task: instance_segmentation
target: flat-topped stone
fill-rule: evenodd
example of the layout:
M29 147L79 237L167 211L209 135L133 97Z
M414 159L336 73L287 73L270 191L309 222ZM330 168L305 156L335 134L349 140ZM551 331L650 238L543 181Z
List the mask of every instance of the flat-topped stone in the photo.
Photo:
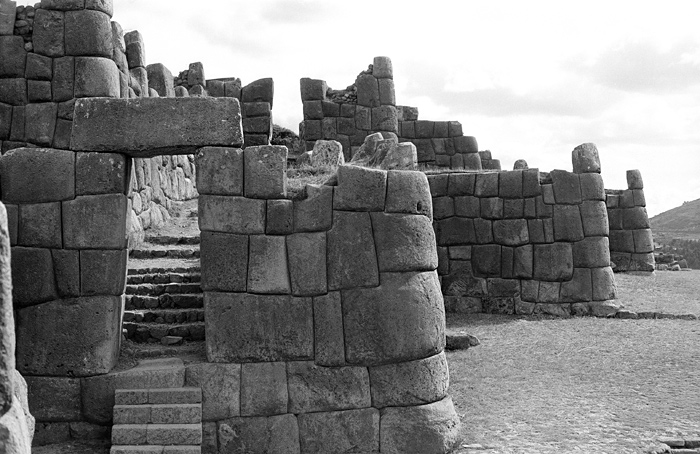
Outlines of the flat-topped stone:
M193 154L199 147L210 146L239 147L243 142L240 105L236 98L210 98L193 97L189 98L140 98L132 99L88 98L76 100L71 141L71 149L78 151L119 152L134 157L150 157L166 154Z

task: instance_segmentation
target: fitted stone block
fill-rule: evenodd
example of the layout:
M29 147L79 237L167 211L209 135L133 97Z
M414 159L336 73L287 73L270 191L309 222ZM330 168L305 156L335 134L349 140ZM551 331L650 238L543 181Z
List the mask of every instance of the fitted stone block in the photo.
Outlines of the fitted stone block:
M554 227L554 235L555 241L569 241L573 242L582 240L584 236L583 224L579 207L575 205L556 205L554 208L554 215L553 219Z
M81 413L80 398L81 394L80 379L64 377L38 377L26 376L26 380L28 389L29 409L33 417L42 422L53 422L81 420Z
M346 353L346 359L349 364L364 365L377 365L411 360L439 353L444 347L444 306L436 272L425 272L423 273L382 273L381 286L370 289L355 289L342 291L342 300Z
M626 174L628 189L632 190L639 189L643 189L644 185L643 186L643 181L640 170L627 170Z
M65 21L63 12L44 9L38 9L35 14L34 23L34 31L32 36L32 40L35 52L41 55L52 57L60 57L65 54L64 41Z
M52 96L54 102L61 102L71 100L74 96L75 72L75 57L63 57L61 58L55 58L53 62Z
M550 281L566 281L570 280L573 274L573 256L572 247L570 243L557 242L552 244L534 245L534 267L533 276L535 280Z
M380 272L427 271L436 270L438 263L435 235L430 221L426 216L380 213L372 213L371 215L375 246L377 251L378 264Z
M251 234L263 234L265 230L266 205L265 200L213 195L202 195L199 199L199 228L203 231L212 231L226 233Z
M293 298L287 295L260 295L205 292L205 319L207 327L207 356L210 362L243 362L300 360L313 359L313 331L312 300L308 298Z
M513 260L513 278L531 279L533 276L533 244L522 246L514 249Z
M333 203L333 208L337 210L376 211L383 211L385 206L387 178L387 172L380 170L346 165L338 167L338 185L335 189L335 193Z
M557 204L579 204L582 200L579 177L577 174L561 170L553 170L550 174L553 182L552 187L554 194L554 199Z
M286 242L284 236L255 235L250 237L249 244L249 255L248 270L247 291L251 293L280 294L286 294L291 293L290 279L287 258Z
M579 175L582 196L583 200L596 200L605 201L606 198L602 176L597 173L588 173Z
M623 210L622 216L622 220L623 228L627 230L631 230L644 229L650 228L647 211L645 207L636 207L632 208L627 208Z
M370 217L369 213L357 213L333 211L333 226L328 233L327 253L328 281L328 290L336 290L360 287L376 287L379 283L379 273Z
M255 363L243 364L241 370L241 416L267 416L287 413L289 398L286 365L282 362L268 362L266 363Z
M29 246L51 248L62 248L61 219L61 207L59 202L51 202L53 203L31 204L23 204L19 206L18 233L17 244L24 246Z
M310 232L328 230L331 228L333 217L333 187L321 185L307 185L305 190L306 192L306 198L293 201L293 214L294 232Z
M476 174L475 190L474 195L484 198L487 197L498 197L499 193L499 174L495 172L489 172L487 173L480 173Z
M476 239L476 244L485 244L492 243L493 239L492 226L493 222L485 219L476 218L473 220L474 224L474 228Z
M369 409L351 410L302 414L298 417L301 452L306 453L354 452L372 453L379 452L379 411L370 407Z
M474 220L460 217L453 217L435 222L435 233L438 246L448 246L464 244L471 244L476 242L476 236L474 224Z
M455 410L451 398L447 397L441 401L425 405L407 407L387 408L381 411L380 431L381 435L380 448L382 453L403 453L410 452L434 454L450 452L459 439L460 419Z
M201 266L202 272L201 283L203 291L218 291L241 292L246 291L248 260L248 236L244 235L228 234L203 231L201 235Z
M11 253L12 279L12 298L15 306L23 307L46 302L57 298L56 288L51 253L49 249L37 248L13 247Z
M11 131L13 108L12 106L8 104L0 103L0 141L9 139Z
M7 78L21 78L25 76L27 53L24 47L24 41L21 36L0 36L0 77Z
M610 265L610 250L608 238L604 236L599 236L595 237L588 237L583 240L573 244L573 252L574 266L587 268L604 267Z
M245 452L253 454L278 453L286 453L295 454L300 453L299 444L299 429L295 415L288 414L279 416L263 417L231 418L218 423L219 452Z
M25 78L33 80L51 81L53 73L53 59L34 53L29 53L27 56L25 72Z
M271 108L273 107L274 91L274 82L272 78L262 78L251 83L242 88L241 101L246 103L253 102L266 102L270 104Z
M503 218L503 214L504 200L500 198L496 197L488 197L486 198L480 198L481 210L481 217L487 219L499 219Z
M455 207L454 198L447 196L443 197L436 197L433 199L434 217L437 220L448 218L454 216L455 212Z
M605 301L614 299L616 295L616 285L612 269L609 267L597 268L591 269L592 284L593 290L593 301Z
M72 142L72 149L79 151L109 151L122 152L133 157L149 157L165 154L188 154L203 146L218 146L231 147L240 146L243 140L239 102L234 98L213 98L189 97L184 98L94 99L81 99L76 102Z
M169 97L171 98L175 97L174 88L173 76L169 69L159 62L154 64L151 64L146 67L148 76L149 86L157 91L160 97Z
M113 41L112 30L110 22L110 16L102 12L93 10L80 10L76 11L70 11L65 13L65 51L66 55L78 56L95 56L109 58L111 59L113 52Z
M126 226L127 205L128 199L124 194L104 194L102 195L90 195L77 197L73 200L64 202L62 207L63 219L64 247L80 249L120 249L125 248L127 243Z
M51 252L58 295L62 297L75 297L80 296L80 251L76 250L58 249L53 249Z
M359 75L356 81L357 93L357 101L360 106L373 107L377 107L380 105L379 92L379 85L377 79L370 75Z
M610 250L618 252L627 252L631 253L635 252L634 235L633 231L619 230L611 230L609 238L610 246Z
M392 132L396 134L398 133L398 114L395 106L387 105L383 105L379 107L372 107L371 129L377 131L381 131Z
M27 104L28 100L27 89L27 81L23 78L4 78L0 80L0 102L16 106L21 106Z
M315 344L314 353L314 357L316 364L324 366L341 366L345 364L345 351L344 342L343 323L340 292L331 292L325 295L313 298L314 330L314 340Z
M84 250L80 251L80 260L81 278L80 282L82 295L122 295L125 290L125 285L127 258L127 249L120 250Z
M125 194L127 190L127 162L124 155L113 153L76 153L76 195L120 193Z
M651 229L642 229L633 231L635 253L651 253L654 249L654 245L652 233Z
M12 0L8 0L0 3L0 35L12 35L14 28L15 21L16 17L16 1Z
M325 231L317 233L299 233L287 236L287 250L292 294L296 296L308 296L327 294L326 237Z
M513 171L505 171L499 173L499 196L505 198L523 198L523 172L520 170L515 170Z
M428 179L424 173L420 172L401 170L392 170L388 172L387 185L387 192L385 208L388 213L422 214L432 220L432 201Z
M197 177L197 189L200 194L223 195L229 195L238 196L243 195L243 182L244 178L243 167L243 150L236 148L214 147L205 147L198 150L195 161Z
M585 143L578 146L572 151L573 172L577 174L594 173L601 173L601 168L599 154L596 146L592 143Z
M508 219L504 220L496 220L493 224L493 232L495 242L502 245L513 246L519 246L528 243L529 237L527 221L524 219Z
M449 374L447 361L444 352L437 355L415 361L372 367L368 368L372 387L372 407L381 408L394 406L401 407L412 405L419 405L439 401L446 397L449 384Z
M560 294L559 298L561 302L569 302L573 303L580 302L587 302L592 300L592 291L591 270L586 268L574 268L573 276L571 281L561 283Z
M293 201L285 199L278 200L267 200L266 225L266 234L289 234L293 232Z
M33 103L26 106L25 113L25 119L26 123L25 130L25 137L27 141L40 145L50 146L53 140L56 126L57 105L53 103Z
M448 182L447 194L451 196L474 196L477 174L471 173L449 173Z
M455 214L462 217L477 218L480 216L480 198L473 196L459 196L454 198L454 202Z
M240 415L240 390L241 364L223 364L201 363L187 365L185 382L186 386L198 387L202 389L202 421L215 421Z
M28 102L33 103L49 102L52 100L51 85L51 81L47 81L27 80L27 90Z
M261 146L249 147L244 150L244 193L246 197L266 199L282 198L286 196L286 173L287 151L286 147L282 146Z
M301 93L301 97L302 101L317 100L325 100L326 96L327 89L327 85L325 81L321 80L306 78L302 78L300 81Z
M608 215L605 202L601 201L584 201L580 207L580 211L583 224L583 228L585 236L608 236L609 232L609 226Z
M74 95L76 98L93 97L120 98L120 82L119 71L116 65L110 58L98 57L75 57L75 76ZM115 117L106 122L103 118L95 120L114 125ZM122 135L117 133L112 129L112 136ZM89 151L83 147L82 151Z
M119 296L98 296L54 301L41 305L25 308L16 312L17 328L17 367L21 373L30 375L87 376L106 373L112 369L117 362L121 332L120 322L122 302Z
M323 412L340 410L366 408L371 406L370 389L370 381L367 368L361 367L324 367L315 365L313 361L306 362L292 362L288 364L289 412L297 414L302 413Z
M149 424L147 427L147 442L151 445L163 445L167 444L184 445L200 445L202 441L202 433L201 424Z

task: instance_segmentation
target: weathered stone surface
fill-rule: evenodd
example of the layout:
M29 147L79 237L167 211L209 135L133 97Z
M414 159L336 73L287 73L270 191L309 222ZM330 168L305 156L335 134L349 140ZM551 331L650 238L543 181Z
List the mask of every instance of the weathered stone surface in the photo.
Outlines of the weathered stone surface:
M369 365L377 365L411 360L439 353L444 347L444 306L436 272L422 273L382 273L381 286L370 289L355 289L342 292L346 357L348 364Z
M205 147L198 150L196 155L197 189L200 194L225 195L243 195L243 150L236 148L212 147Z
M392 170L387 173L387 192L385 209L387 213L424 214L428 219L432 220L432 201L428 179L424 173L420 172L401 170Z
M113 53L113 38L109 15L99 11L89 10L79 10L65 12L65 54L75 56L93 56L111 58Z
M487 244L483 245L477 245L472 248L472 262L474 267L474 271L477 276L484 277L497 277L501 276L502 264L502 259L501 246L493 244Z
M25 119L26 123L25 130L25 136L26 140L35 144L46 146L50 146L53 142L56 124L57 105L53 103L31 103L26 106L25 113Z
M286 199L281 199L277 200L268 200L266 208L266 229L265 233L269 235L271 234L284 235L289 234L293 232L293 201Z
M120 193L126 193L127 168L125 156L121 154L111 153L75 153L76 157L76 195Z
M572 246L568 243L559 242L550 244L534 245L534 269L533 276L535 280L550 281L566 281L570 280L573 274L573 259Z
M554 198L557 204L579 204L582 200L579 177L578 174L560 170L553 170L550 174L553 183L552 186L554 193Z
M34 417L29 412L26 400L27 388L23 378L20 374L13 370L13 380L15 384L11 406L8 406L7 411L0 418L0 449L9 454L27 454L31 452L31 447L33 440L33 436L36 443L41 442L40 436L34 437L35 433Z
M285 237L281 236L259 235L250 236L248 270L247 291L251 293L266 294L286 294L291 293L290 279L289 275Z
M357 101L360 106L373 107L377 107L380 105L379 96L379 87L377 79L370 75L359 75L356 81L357 93Z
M640 170L628 170L626 173L628 188L632 190L639 189L643 189L644 185L643 186L643 181Z
M126 231L127 197L122 194L105 194L97 195L80 196L71 201L63 202L62 212L63 220L64 248L85 249L95 248L108 249L121 249L126 247L127 241Z
M386 170L417 170L417 149L415 145L409 142L398 143L395 147L390 147L380 165L380 168Z
M619 252L626 252L631 253L635 252L634 237L634 231L628 230L611 230L609 238L610 248L612 251Z
M118 355L121 329L119 325L121 314L121 298L114 296L97 296L53 301L40 305L17 310L17 367L20 372L31 375L54 375L87 376L107 373L115 366Z
M333 187L322 185L307 185L305 189L306 198L299 200L294 200L293 205L294 232L310 232L326 230L330 230L333 220Z
M608 215L605 202L601 201L583 201L580 207L580 212L583 225L583 229L585 236L609 236L609 228Z
M140 32L134 30L125 34L124 37L126 49L125 48L129 69L139 67L146 67L145 47L143 38Z
M16 1L12 0L8 0L0 3L0 35L12 35L13 33L16 16Z
M72 142L73 149L79 151L109 151L122 152L133 157L149 157L165 154L188 154L203 146L224 146L231 147L240 146L243 142L239 102L234 98L193 98L81 99L76 102Z
M151 64L146 67L148 76L149 88L154 88L160 97L167 97L171 98L175 97L173 76L169 69L159 62L154 64Z
M126 276L127 252L126 248L121 250L84 250L80 251L80 283L82 295L121 295L125 292Z
M51 254L50 249L37 248L13 247L11 252L12 280L12 299L15 305L21 307L42 303L57 298Z
M438 401L446 397L449 384L449 374L447 361L444 352L434 356L420 360L374 367L369 368L371 384L372 406L376 408L382 408L390 406L398 406L421 405Z
M80 251L76 250L56 249L52 249L51 253L53 261L54 273L59 297L75 297L80 296Z
M601 168L599 154L596 146L592 143L585 143L578 146L572 151L573 172L577 174L594 173L601 173Z
M377 253L379 272L430 271L436 270L438 263L435 235L430 219L424 216L400 214L372 213L371 216L374 235L374 241Z
M74 95L76 98L95 97L119 98L120 94L120 82L119 71L116 65L110 58L98 57L75 57L75 78ZM108 125L113 127L118 119L110 117L103 118L95 120L103 123L103 129ZM120 133L116 130L112 130L110 136L114 137L131 134ZM112 149L107 151L125 151ZM83 148L84 151L91 151L86 148ZM96 152L102 149L95 149ZM164 125L160 125L161 130ZM154 133L156 129L150 132Z
M342 145L338 141L332 140L318 140L314 145L314 147L311 153L311 158L310 165L317 167L328 165L333 166L343 165L345 162Z
M53 102L59 102L68 101L74 97L75 69L75 57L63 57L54 59L53 68L52 92Z
M267 362L263 363L251 363L242 365L241 374L241 407L240 412L241 416L267 416L287 413L289 399L286 364L282 362Z
M622 224L624 229L627 230L648 229L650 226L647 212L645 207L635 207L633 208L627 208L623 209L622 218Z
M302 413L320 412L340 410L366 408L372 405L370 394L370 380L366 367L323 367L315 365L313 361L307 362L292 362L288 364L289 412L297 414Z
M52 203L32 204L25 204L19 205L18 233L17 244L21 246L29 246L51 248L62 248L61 220L61 207L59 202L50 202Z
M246 291L249 243L247 235L237 235L203 231L201 235L200 255L201 267L201 283L203 291L217 291L240 292Z
M573 262L575 267L593 268L600 267L605 267L610 265L610 250L608 238L605 236L598 236L596 237L588 237L583 240L573 244Z
M615 299L616 293L616 285L612 269L609 267L595 268L591 270L593 290L593 301L603 301Z
M651 229L641 229L633 231L634 243L636 253L651 253L654 249L654 245L652 233Z
M327 89L327 85L325 81L321 80L306 78L300 79L301 97L302 101L317 100L325 100L326 96Z
M241 197L234 197L214 195L202 195L199 199L199 226L201 231L212 231L226 233L253 234L263 234L265 230L266 205L263 199L252 199Z
M338 168L338 185L335 189L335 193L333 201L333 208L337 210L378 211L383 211L385 206L387 178L387 172L382 170L346 165Z
M584 239L584 233L582 220L579 206L558 204L554 208L554 215L553 219L554 225L554 237L555 241L569 241L574 242Z
M27 58L27 53L24 47L24 41L21 36L11 36L0 36L0 77L7 78L21 78L25 77L26 62Z
M581 302L587 302L592 300L592 290L591 273L590 269L584 268L574 268L572 280L561 284L559 301L572 303Z
M64 37L65 21L63 12L44 9L38 9L35 14L34 23L34 31L32 36L32 40L35 52L41 55L52 57L60 57L65 54L64 41Z
M435 222L436 239L439 246L445 246L458 245L468 243L474 243L476 239L473 220L459 217L452 217Z
M452 217L455 215L455 200L453 197L445 196L443 197L437 197L433 198L434 219L439 220Z
M68 151L39 148L19 148L6 153L0 160L0 180L2 187L3 201L13 203L36 203L67 200L75 197L74 169L75 154Z
M286 176L287 148L284 146L278 146L269 145L265 146L257 146L249 147L244 150L244 191L245 197L252 198L269 199L282 198L286 196Z
M264 417L233 418L218 422L219 453L236 453L263 454L272 453L282 453L297 454L301 452L299 446L299 429L295 415L289 414L280 416Z
M246 103L253 102L266 102L270 104L271 108L273 107L274 93L274 82L272 78L263 78L250 83L242 88L241 97L241 101Z
M21 78L2 78L0 81L0 102L16 106L22 106L28 103L27 87L27 83L25 79Z
M513 170L515 171L505 171L499 173L499 196L505 198L523 198L523 171Z
M300 414L298 418L301 452L306 453L355 452L364 453L374 453L379 452L379 411L372 408L367 409Z
M491 197L498 197L499 193L499 174L494 172L487 173L480 173L476 175L474 195L484 198Z
M504 220L496 220L493 224L493 233L495 242L502 245L513 246L518 246L523 245L529 242L529 237L527 221L524 219L506 219Z
M379 283L379 276L376 253L373 238L371 221L369 213L357 213L338 211L333 211L333 226L327 236L328 241L327 247L328 290L336 290L363 287L376 287Z
M326 254L326 232L316 233L296 233L287 237L287 248L292 294L296 296L306 296L321 295L327 293Z
M315 363L324 366L341 366L345 364L345 354L341 298L340 292L331 292L326 295L315 297L313 299L314 329L314 339L315 343L314 354Z
M313 358L313 329L312 302L310 298L295 298L285 295L259 295L205 292L205 317L207 328L207 355L210 362L243 362L266 361L304 360Z
M606 199L602 176L596 173L580 174L579 176L582 196L583 200L596 200L605 201Z
M440 401L426 405L408 407L386 408L381 411L380 431L381 435L380 449L382 453L402 453L413 452L425 454L438 453L442 454L450 452L459 439L460 420L453 406L452 399L448 397Z
M28 388L29 407L33 416L40 421L45 422L76 421L81 419L81 390L80 379L64 377L40 377L26 376L26 380Z

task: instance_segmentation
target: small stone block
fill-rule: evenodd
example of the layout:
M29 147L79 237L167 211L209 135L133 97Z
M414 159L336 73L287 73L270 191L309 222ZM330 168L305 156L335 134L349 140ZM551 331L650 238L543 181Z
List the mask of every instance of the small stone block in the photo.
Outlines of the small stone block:
M148 403L148 389L116 389L115 392L115 405L139 405Z
M326 232L316 233L298 233L287 236L287 250L290 273L292 295L297 296L307 296L327 294L326 255Z
M114 424L112 430L111 441L113 445L145 445L147 442L147 424Z
M152 388L148 390L148 403L153 404L177 404L198 403L202 403L202 393L201 388L189 387L185 387L183 388Z

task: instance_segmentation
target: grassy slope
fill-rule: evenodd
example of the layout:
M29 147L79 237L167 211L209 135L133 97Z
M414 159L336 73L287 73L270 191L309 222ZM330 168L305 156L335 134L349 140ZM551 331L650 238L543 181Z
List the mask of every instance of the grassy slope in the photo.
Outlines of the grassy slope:
M688 202L680 206L662 213L650 219L652 231L665 232L671 231L678 232L684 232L700 234L700 199Z

